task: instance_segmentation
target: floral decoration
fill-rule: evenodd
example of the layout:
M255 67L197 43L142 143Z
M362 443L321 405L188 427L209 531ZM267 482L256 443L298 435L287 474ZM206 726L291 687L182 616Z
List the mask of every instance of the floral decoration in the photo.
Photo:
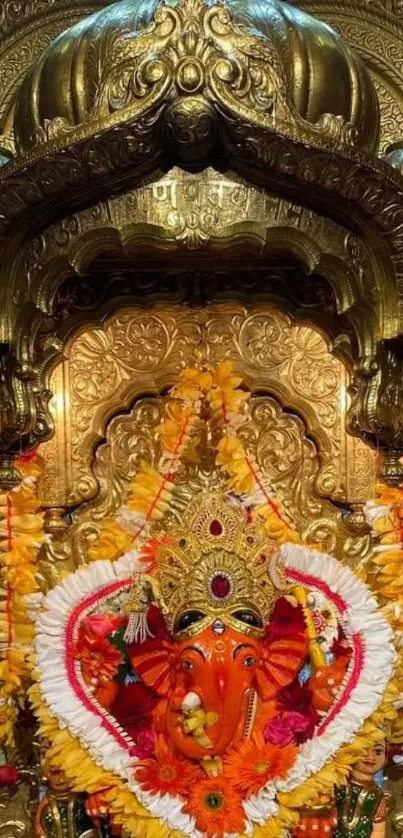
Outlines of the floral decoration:
M40 461L35 451L17 462L23 478L20 486L13 491L0 495L0 555L2 608L0 612L0 633L3 649L2 658L0 662L0 745L14 746L14 728L18 714L19 707L24 700L27 679L31 676L28 657L31 652L34 633L25 602L25 595L37 593L38 589L36 577L36 562L38 550L44 538L42 515L39 510L39 502L36 495L36 483L41 470ZM8 776L15 776L11 771Z
M283 780L296 759L296 747L291 742L274 744L262 738L254 737L244 742L227 757L225 764L225 774L229 779L234 788L248 798L265 786L272 780L276 779Z
M205 779L193 786L190 791L188 803L185 810L195 817L196 825L199 830L208 836L222 836L228 833L242 834L245 826L245 816L242 806L241 798L227 781L221 778Z
M247 418L248 393L228 362L210 370L184 369L170 394L160 429L162 464L159 471L146 463L134 480L128 498L114 522L107 522L91 554L91 564L75 572L46 596L36 614L36 683L30 696L49 747L48 759L54 767L63 769L74 790L103 795L114 828L137 838L174 838L249 834L259 838L279 838L298 823L298 808L316 804L347 778L350 766L379 738L379 723L395 724L401 664L395 653L390 621L396 633L401 627L400 611L392 618L389 604L383 614L365 584L330 556L305 547L252 457L248 456L236 432ZM193 664L186 656L179 664L173 651L172 637L155 595L160 556L170 556L170 534L148 536L150 522L159 525L174 505L178 470L182 461L198 462L206 410L217 438L216 465L230 492L240 497L246 520L263 520L268 538L277 545L288 593L278 600L267 629L249 653L243 652L246 668L255 666L255 649L263 650L255 682L257 691L266 680L265 702L251 710L254 732L219 755L208 752L210 738L221 720L201 706L198 692L178 689L177 721L196 748L204 741L205 760L186 759L170 738L167 722L167 698L177 671L183 671L183 685ZM401 555L400 496L381 499L382 515L371 511L384 544L375 560L382 569L382 594L389 603ZM328 661L312 653L317 627L309 610L308 591L325 596L331 604L339 631ZM120 601L129 595L133 579L144 579L146 635L132 644L125 642L125 620L117 616ZM217 620L217 643L223 643Z
M135 775L141 787L146 791L156 794L174 794L186 799L192 785L204 777L201 770L196 766L179 757L171 745L163 736L158 736L155 745L154 758L145 759L141 761L135 771Z

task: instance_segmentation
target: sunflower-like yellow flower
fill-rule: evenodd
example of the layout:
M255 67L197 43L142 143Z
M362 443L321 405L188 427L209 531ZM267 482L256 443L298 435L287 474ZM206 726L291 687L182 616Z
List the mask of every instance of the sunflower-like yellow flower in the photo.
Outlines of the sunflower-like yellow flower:
M394 505L399 503L403 503L403 490L400 488L396 488L389 486L385 484L378 483L375 487L376 499L376 503L380 505Z
M264 505L257 507L254 511L254 516L263 519L263 524L267 533L269 538L275 541L279 544L291 542L294 543L301 543L301 538L297 531L282 517L280 512L276 513L269 505Z
M179 400L167 403L166 410L166 416L164 420L160 425L158 429L160 435L161 447L163 452L170 455L174 458L186 454L186 459L191 460L193 462L199 462L199 458L197 454L196 447L200 440L200 433L196 433L200 428L200 421L194 407Z
M194 402L198 401L210 389L212 382L211 373L202 371L196 368L185 368L180 374L177 384L172 388L171 395L176 398Z

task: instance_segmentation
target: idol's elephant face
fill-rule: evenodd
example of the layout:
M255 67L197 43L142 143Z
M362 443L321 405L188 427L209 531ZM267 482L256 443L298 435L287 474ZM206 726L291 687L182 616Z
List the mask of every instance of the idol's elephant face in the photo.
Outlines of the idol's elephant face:
M186 756L193 759L223 753L233 740L242 735L245 726L251 688L255 683L263 651L262 640L256 639L229 627L219 636L214 632L213 627L208 627L193 639L181 642L176 647L176 657L173 689L168 700L167 719L168 732L176 748ZM199 728L189 732L186 724L187 714L186 707L193 706L193 724L197 724L198 719L203 725L203 714L215 714L207 716L207 723L204 728L205 736L197 736ZM200 710L199 717L195 711L199 706Z

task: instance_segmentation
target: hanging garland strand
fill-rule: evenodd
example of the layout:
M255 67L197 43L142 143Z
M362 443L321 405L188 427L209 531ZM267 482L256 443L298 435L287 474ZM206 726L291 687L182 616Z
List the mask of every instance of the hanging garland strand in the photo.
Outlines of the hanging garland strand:
M132 484L127 503L120 508L115 520L105 521L95 544L89 549L88 556L90 560L108 559L113 561L130 549L134 541L147 534L148 524L160 520L169 509L175 491L175 478L181 462L198 462L198 451L204 421L201 414L203 405L208 405L212 428L219 433L216 462L229 481L229 489L243 497L245 507L254 507L254 514L262 517L269 537L280 543L300 540L294 526L267 485L263 475L253 457L247 455L238 433L248 416L244 408L251 394L240 387L242 379L234 374L232 361L224 361L209 370L186 368L180 372L178 382L171 390L165 406L164 417L158 429L162 454L162 460L158 472L150 463L143 464Z
M130 512L140 516L140 521L156 520L169 504L175 475L181 457L197 457L197 447L201 399L209 401L213 419L222 434L217 449L217 463L229 481L230 489L243 496L245 506L265 518L268 533L280 541L297 540L298 536L267 486L256 462L248 457L238 433L242 423L244 407L249 395L239 389L239 380L233 375L231 365L226 362L208 373L197 370L185 370L171 396L160 430L162 450L166 456L166 467L163 471L163 483L157 481L146 468L136 477L128 505ZM41 723L41 733L50 741L49 758L55 768L62 768L76 791L106 791L106 798L114 824L124 825L125 833L140 838L166 838L177 835L160 820L150 815L117 777L101 769L73 735L60 727L50 711L38 688L34 687L31 692L31 698ZM397 717L395 707L399 692L400 662L378 707L364 723L353 741L341 747L327 764L292 791L279 793L279 811L262 826L256 826L253 831L254 838L280 838L297 824L299 807L317 805L323 796L332 796L334 786L346 781L351 766L380 739L384 725L393 723ZM122 546L125 542L130 550L134 533L124 529L128 522L122 518L115 531L119 546L114 541L110 527L93 548L91 559L116 558L124 552ZM398 537L394 528L392 539L386 542L394 556L394 574L398 570L402 584L399 593L403 609L402 539L400 528ZM389 566L385 563L382 573L390 585ZM401 620L396 611L395 620Z
M364 509L367 520L372 529L374 546L371 556L365 567L366 581L377 594L380 601L384 606L384 611L394 631L399 655L396 671L396 682L399 693L399 709L389 737L389 744L402 755L403 747L403 713L400 705L403 692L403 485L395 488L381 484L377 484L375 499L368 501Z
M24 596L38 592L36 577L36 559L38 550L44 538L43 516L39 511L39 502L36 495L36 484L40 469L39 458L35 455L19 459L17 465L23 477L21 484L14 491L0 494L0 747L13 748L15 741L14 731L19 708L23 702L26 689L26 682L30 675L28 656L32 650L33 628L27 612ZM15 772L6 773L0 767L0 785L16 779Z

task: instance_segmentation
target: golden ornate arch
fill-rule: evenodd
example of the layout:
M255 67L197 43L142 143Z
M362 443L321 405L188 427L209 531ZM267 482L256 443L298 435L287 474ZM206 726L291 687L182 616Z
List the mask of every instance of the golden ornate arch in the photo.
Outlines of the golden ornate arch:
M41 492L47 512L47 529L54 534L50 556L51 564L73 567L86 562L87 551L103 519L114 515L143 459L153 464L157 456L155 437L165 394L180 367L216 363L229 358L253 391L252 423L243 431L243 442L257 459L274 490L288 508L307 541L337 552L355 565L370 547L359 513L360 505L373 491L375 476L375 454L360 440L350 436L346 430L348 374L344 364L330 353L328 341L316 329L299 323L272 306L219 303L193 311L177 305L154 306L146 310L138 306L117 311L102 324L86 328L70 338L64 359L55 367L50 382L53 393L52 409L55 431L52 440L41 447L44 468ZM72 524L67 526L65 513L72 510Z
M43 552L37 577L45 590L69 567L82 563L102 520L114 510L142 457L155 457L154 433L166 391L183 365L230 358L252 389L252 419L243 439L310 542L336 551L345 561L356 565L371 547L360 504L372 493L376 469L392 484L402 479L403 425L403 177L402 27L397 0L359 0L335 4L329 0L301 0L298 5L331 23L342 36L341 41L314 18L304 18L303 32L292 9L277 0L207 4L201 0L180 0L167 6L153 0L142 18L127 0L99 22L98 35L90 23L81 23L87 42L75 30L54 41L66 28L109 6L108 0L3 1L0 19L0 483L8 489L20 479L13 466L16 455L40 445L45 464L42 487L47 527L52 539ZM0 829L0 838L31 835L26 798ZM88 42L93 48L93 62L86 60Z
M2 455L4 480L14 481L10 458L18 450L44 440L51 433L47 389L48 370L66 337L51 308L62 278L87 271L90 258L107 243L115 255L164 254L184 260L191 247L209 271L218 252L222 260L238 247L259 262L278 247L297 255L310 273L321 272L335 297L335 310L329 315L320 294L310 308L310 320L321 322L354 367L350 429L385 451L389 450L387 472L399 471L398 453L403 447L401 418L392 408L400 385L401 272L403 263L403 179L376 155L379 116L376 91L367 72L348 48L310 19L307 46L315 55L324 37L349 71L353 108L345 100L344 115L317 113L299 100L280 37L269 15L282 19L284 32L299 26L291 12L271 1L269 11L257 4L254 12L260 36L251 28L246 7L205 6L201 0L183 0L175 7L157 7L149 12L149 23L136 38L130 33L130 18L106 18L104 34L94 41L100 57L94 77L72 73L78 95L76 112L68 119L64 114L62 100L43 93L51 64L57 74L64 72L57 45L51 45L38 66L15 92L13 110L14 158L0 168L0 219L3 364L7 408ZM174 188L175 164L186 170L180 177L182 209L169 206L161 224L162 197ZM224 188L225 172L236 181L230 202L211 206L211 189ZM65 61L72 61L77 39L73 31L62 39ZM248 195L246 213L240 197L238 222L229 207L237 190ZM315 83L324 108L333 106L318 72ZM205 194L197 210L191 192L197 180ZM140 205L148 200L148 218ZM30 105L38 95L38 110ZM363 130L371 113L371 128Z

